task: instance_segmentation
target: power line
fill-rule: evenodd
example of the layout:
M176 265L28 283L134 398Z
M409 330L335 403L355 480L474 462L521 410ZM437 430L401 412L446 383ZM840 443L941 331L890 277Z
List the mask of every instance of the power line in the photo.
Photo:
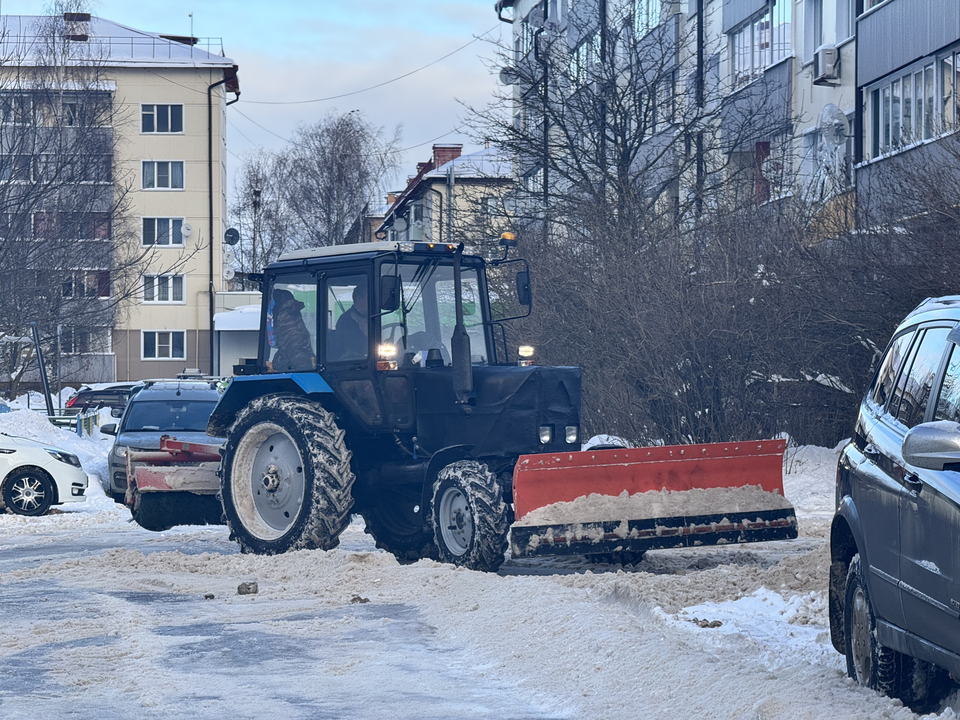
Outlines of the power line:
M323 102L344 98L379 88L406 78L432 66L454 55L495 30L499 26L494 26L482 34L475 37L465 44L445 55L427 64L392 79L362 89L328 97L306 100L284 101L255 101L243 99L240 101L247 104L276 105L286 105L305 104Z

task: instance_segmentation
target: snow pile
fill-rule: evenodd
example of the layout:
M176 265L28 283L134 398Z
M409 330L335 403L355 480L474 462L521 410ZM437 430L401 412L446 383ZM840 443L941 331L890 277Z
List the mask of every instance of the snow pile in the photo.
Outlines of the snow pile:
M790 504L783 496L765 491L758 486L742 486L734 488L716 488L675 491L669 490L651 491L631 495L625 490L616 497L592 493L569 502L559 502L536 509L515 523L520 526L537 526L610 521L622 521L702 515L717 515L789 508Z
M843 441L832 449L813 446L801 446L788 449L785 459L784 486L785 495L794 505L799 517L822 518L832 517L835 507L835 495L836 469L840 452L847 441Z

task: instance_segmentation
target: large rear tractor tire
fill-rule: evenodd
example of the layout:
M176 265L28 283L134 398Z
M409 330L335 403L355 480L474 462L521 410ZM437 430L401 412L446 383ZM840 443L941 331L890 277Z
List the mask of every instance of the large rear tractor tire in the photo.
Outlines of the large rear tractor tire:
M496 477L485 464L474 461L466 460L452 463L440 471L434 484L431 512L435 540L441 561L479 571L496 572L504 561L507 547L507 534L509 526L509 509L503 498L502 488Z
M425 507L415 511L421 500L421 488L412 486L408 489L402 487L395 490L380 490L376 500L365 502L361 512L366 524L365 531L374 538L377 547L393 554L399 563L408 564L425 558L437 560L439 556L432 529L425 520L427 513Z
M221 496L226 524L244 552L271 555L299 549L332 549L339 544L339 536L349 523L353 500L351 492L355 477L350 467L351 455L344 442L344 433L336 424L333 415L313 401L288 395L269 395L254 400L239 413L229 431L221 465Z

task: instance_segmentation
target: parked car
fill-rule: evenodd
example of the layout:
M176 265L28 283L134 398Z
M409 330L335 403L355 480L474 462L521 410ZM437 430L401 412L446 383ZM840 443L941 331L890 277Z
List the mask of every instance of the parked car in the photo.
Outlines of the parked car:
M0 474L2 486L2 504L8 511L18 515L37 516L45 514L52 505L84 501L88 479L77 456L57 447L32 440L0 433Z
M900 699L915 709L927 709L949 689L948 672L960 678L960 366L960 296L924 300L897 328L861 405L852 438L840 454L836 488L837 508L831 530L830 623L833 646L846 656L848 674L859 683Z
M65 408L65 414L74 414L87 410L106 407L121 410L125 407L135 383L112 383L93 386L83 385L67 402Z
M143 450L158 450L161 436L169 435L183 441L222 444L223 440L206 435L208 420L220 397L217 381L183 380L156 380L143 382L132 388L130 398L118 424L107 424L100 427L101 432L117 436L109 455L109 476L104 488L105 492L117 502L123 503L127 487L126 458L128 449Z

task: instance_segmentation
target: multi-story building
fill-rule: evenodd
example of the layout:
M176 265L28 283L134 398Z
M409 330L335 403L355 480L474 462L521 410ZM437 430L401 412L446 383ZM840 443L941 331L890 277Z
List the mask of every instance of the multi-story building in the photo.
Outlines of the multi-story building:
M91 68L98 95L111 107L103 131L111 137L102 170L89 180L100 185L105 221L95 224L93 238L113 240L113 267L101 267L78 270L78 277L64 282L63 295L95 295L114 311L104 314L103 327L73 331L66 320L62 332L63 373L81 381L126 380L170 376L189 367L212 372L215 294L223 288L226 199L226 106L240 95L236 64L223 55L221 40L174 36L141 31L83 13L71 13L60 17L3 16L5 61L0 64L4 96L15 103L31 103L32 78L48 62L31 49L45 42L62 48L64 66ZM57 101L66 118L83 99L69 81L57 89L61 98L78 96L78 101ZM43 218L43 213L33 213L34 237Z
M501 78L514 86L515 124L530 116L538 123L537 103L544 99L533 84L516 80L525 66L544 65L533 77L552 75L549 102L567 103L594 67L608 63L621 88L627 81L641 85L634 101L635 125L648 129L636 134L636 143L648 146L636 156L654 155L662 165L649 174L656 191L682 199L708 186L738 193L760 204L801 192L821 202L847 194L854 181L854 130L857 120L857 16L863 11L862 0L499 0L495 7L499 17L514 24L513 58ZM563 53L543 51L543 40L560 36ZM661 168L676 177L665 182Z
M431 160L418 164L416 175L411 178L403 191L392 196L393 200L377 233L391 240L442 243L464 243L479 246L489 243L495 246L502 232L508 228L510 217L510 190L513 186L512 167L497 150L488 148L462 156L462 144L434 144Z

